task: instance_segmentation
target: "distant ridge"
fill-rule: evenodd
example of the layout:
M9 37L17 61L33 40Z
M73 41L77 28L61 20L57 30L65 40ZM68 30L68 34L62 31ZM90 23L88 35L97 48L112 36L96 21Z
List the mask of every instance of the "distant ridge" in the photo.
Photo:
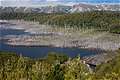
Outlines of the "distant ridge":
M82 3L79 3L71 5L65 4L57 4L53 6L49 5L43 6L35 6L37 7L32 6L28 7L24 6L23 7L19 6L15 7L16 6L9 7L1 6L0 8L0 12L16 12L31 13L71 13L78 12L93 11L120 11L120 5L118 4L94 4Z

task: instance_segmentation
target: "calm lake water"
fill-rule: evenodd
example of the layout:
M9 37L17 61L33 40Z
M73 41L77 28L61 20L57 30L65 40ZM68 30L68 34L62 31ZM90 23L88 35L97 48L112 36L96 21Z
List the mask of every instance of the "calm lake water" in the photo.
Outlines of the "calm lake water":
M72 48L63 48L49 47L41 47L43 46L39 47L32 47L18 46L13 46L5 44L5 41L2 41L1 39L0 44L0 51L9 51L16 52L18 54L23 54L21 55L34 58L38 58L46 56L49 52L58 52L58 54L63 54L67 55L71 57L74 57L78 55L79 53L81 57L87 56L94 55L101 52L100 50L90 50L86 49ZM14 26L18 26L16 25L9 25L4 24L0 25L1 26L3 27L0 27L0 37L2 38L7 35L28 35L30 34L23 31L25 30L21 30L6 28L4 27Z

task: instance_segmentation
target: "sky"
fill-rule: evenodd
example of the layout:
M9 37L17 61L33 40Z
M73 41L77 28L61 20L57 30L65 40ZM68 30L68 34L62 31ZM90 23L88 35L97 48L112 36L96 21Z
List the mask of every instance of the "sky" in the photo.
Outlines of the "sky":
M110 3L115 2L113 3L117 2L116 3L120 2L120 0L0 0L1 1L16 1L21 2L19 1L24 1L37 2L52 2L56 1L57 2L94 2L99 3L106 2Z
M37 5L51 4L51 5L59 3L83 3L81 2L86 3L92 3L96 4L103 3L118 3L116 4L120 3L120 0L0 0L0 5L5 6L26 6ZM43 4L43 3L44 3L45 4Z

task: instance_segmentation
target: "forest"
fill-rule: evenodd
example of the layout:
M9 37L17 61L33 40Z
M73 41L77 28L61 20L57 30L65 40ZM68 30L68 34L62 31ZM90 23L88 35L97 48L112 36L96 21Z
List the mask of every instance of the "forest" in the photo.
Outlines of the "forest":
M117 53L117 56L113 59L109 61L96 66L95 69L90 68L90 66L89 65L84 63L79 55L73 58L69 57L68 56L63 54L59 54L55 52L52 52L48 53L48 55L42 58L38 58L36 59L28 57L23 56L13 52L6 52L0 51L0 80L120 80L120 49L114 52ZM21 20L37 22L40 24L50 25L54 27L71 27L81 29L95 29L99 31L107 31L111 33L120 34L120 12L99 11L94 11L92 12L77 13L67 14L59 13L58 15L57 13L51 14L47 14L29 13L0 13L0 20Z
M59 55L54 52L49 53L46 57L38 59L33 59L28 57L24 57L21 55L17 55L16 53L12 52L0 52L0 80L119 80L120 78L120 68L119 70L120 64L120 50L117 50L119 51L115 51L118 53L116 57L112 60L106 63L99 65L93 70L89 69L89 67L85 64L82 61L80 57L81 56L77 56L73 58L71 58L65 55L59 54Z
M39 24L53 25L51 26L55 27L57 26L60 27L71 27L83 29L96 29L102 31L108 31L112 33L116 33L119 34L120 32L120 12L118 11L119 12L103 11L95 11L91 12L77 13L68 14L58 13L49 14L41 13L42 14L36 13L1 13L0 15L0 19L8 20L13 19L32 21L39 22Z

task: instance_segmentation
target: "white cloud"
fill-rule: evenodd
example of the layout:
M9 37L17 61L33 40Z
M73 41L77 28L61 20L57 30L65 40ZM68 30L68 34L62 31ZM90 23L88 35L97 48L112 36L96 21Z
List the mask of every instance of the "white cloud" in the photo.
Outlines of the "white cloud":
M59 1L57 0L46 0L49 1Z
M2 1L1 4L3 6L27 6L31 5L31 1L30 3L31 0L0 0Z

